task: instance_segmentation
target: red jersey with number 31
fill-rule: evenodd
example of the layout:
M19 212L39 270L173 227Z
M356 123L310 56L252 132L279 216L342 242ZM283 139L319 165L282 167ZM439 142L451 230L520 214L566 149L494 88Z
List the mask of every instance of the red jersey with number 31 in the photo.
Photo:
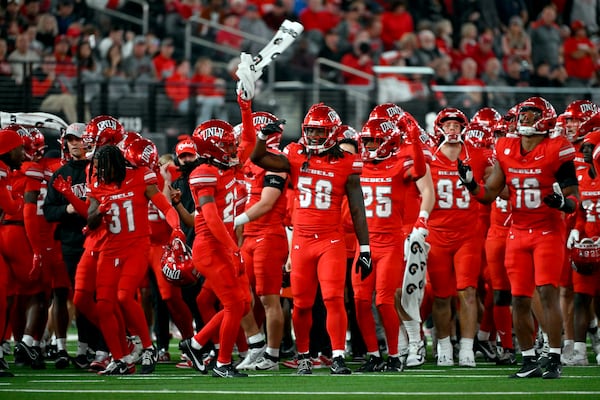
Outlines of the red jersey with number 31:
M102 204L109 204L109 210L104 217L104 222L106 226L106 238L103 242L101 251L122 249L122 244L138 238L150 235L150 230L148 216L148 200L145 194L148 185L157 184L157 174L145 167L139 168L128 168L125 178L120 187L113 184L94 184L90 190L89 196L94 198Z

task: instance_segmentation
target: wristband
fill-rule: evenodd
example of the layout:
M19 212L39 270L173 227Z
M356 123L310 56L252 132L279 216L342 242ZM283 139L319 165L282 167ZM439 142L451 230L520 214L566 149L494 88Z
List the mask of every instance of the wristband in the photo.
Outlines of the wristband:
M429 212L428 212L425 210L421 210L419 213L419 218L423 218L426 221L428 221L429 216Z
M268 137L268 135L266 135L259 131L257 134L257 138L260 140L267 141Z
M370 253L370 245L360 245L359 248L359 252L362 253L366 253L364 252Z
M236 226L240 226L250 222L250 220L247 214L245 212L235 217L235 220L234 225Z

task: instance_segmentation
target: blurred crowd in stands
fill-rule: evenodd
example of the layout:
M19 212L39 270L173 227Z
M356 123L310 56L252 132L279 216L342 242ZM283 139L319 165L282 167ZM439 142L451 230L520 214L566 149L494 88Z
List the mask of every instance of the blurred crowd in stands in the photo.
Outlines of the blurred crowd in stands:
M191 57L186 58L184 50L184 28L190 17L198 16L269 40L284 19L301 21L306 31L292 50L283 54L277 70L277 79L313 82L315 59L322 57L370 74L374 65L427 66L435 71L429 83L441 85L487 86L586 87L599 85L598 40L599 1L563 0L549 1L501 0L153 0L147 2L150 9L150 31L144 34L140 26L109 17L97 9L111 9L140 18L140 3L120 0L1 0L0 5L0 79L19 85L29 82L42 111L63 113L69 122L73 122L77 92L74 86L76 77L89 84L85 92L85 101L88 105L100 89L93 82L109 81L109 100L131 95L146 96L149 82L164 82L166 94L177 111L185 113L194 105L198 106L198 119L216 116L222 107L225 86L235 68L214 68L214 64L237 66L236 57L217 50L194 47ZM193 33L215 43L256 55L263 45L227 31L195 23ZM353 85L369 85L371 80L323 65L320 76L332 82ZM422 89L404 76L391 76L395 87L417 92ZM480 103L481 93L474 92L465 94L462 106ZM499 93L494 106L501 109L513 103ZM24 62L38 62L29 70Z

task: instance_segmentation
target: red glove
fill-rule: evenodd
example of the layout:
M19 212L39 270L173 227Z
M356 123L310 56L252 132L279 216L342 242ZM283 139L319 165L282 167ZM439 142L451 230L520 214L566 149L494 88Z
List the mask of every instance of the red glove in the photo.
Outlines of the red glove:
M67 193L72 192L72 180L71 176L68 176L66 181L62 175L57 175L53 182L53 187L59 192L64 195Z
M179 239L184 243L186 243L186 236L182 230L180 229L173 229L171 235L170 239L170 243L172 243L175 239Z
M244 100L238 92L237 99L237 100L241 110L250 110L252 105L252 100Z
M32 267L29 273L29 278L30 280L35 282L39 281L42 277L42 254L40 253L34 253Z
M427 223L429 216L429 214L425 211L421 211L418 218L415 223L412 230L411 234L416 233L417 233L425 237L428 235L428 227Z

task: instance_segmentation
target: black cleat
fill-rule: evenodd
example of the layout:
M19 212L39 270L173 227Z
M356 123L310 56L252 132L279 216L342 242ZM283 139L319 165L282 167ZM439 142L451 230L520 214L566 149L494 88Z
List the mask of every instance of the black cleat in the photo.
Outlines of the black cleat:
M542 375L542 379L557 379L561 377L562 371L562 365L560 359L560 355L553 353L549 353L548 362Z
M333 358L333 362L331 366L330 367L330 373L336 375L346 375L351 374L351 370L346 366L345 361L343 356L338 356Z
M179 345L180 349L188 358L191 361L193 368L199 371L204 374L207 374L207 369L203 361L203 354L200 350L194 349L191 345L191 339L185 339Z
M222 366L214 366L212 374L213 377L228 378L237 378L248 377L248 375L239 371L230 363Z
M54 364L56 369L64 369L68 367L70 362L70 358L66 350L59 350L61 351L57 351L54 360Z
M404 368L404 366L400 358L401 357L388 357L387 363L385 367L385 371L392 372L402 372Z
M374 355L370 355L369 359L358 368L356 372L379 372L383 371L385 367L385 363L382 357L379 357Z
M537 361L535 356L527 356L523 358L523 365L521 369L517 372L509 376L511 378L537 378L542 377L542 370L539 365L538 361Z

